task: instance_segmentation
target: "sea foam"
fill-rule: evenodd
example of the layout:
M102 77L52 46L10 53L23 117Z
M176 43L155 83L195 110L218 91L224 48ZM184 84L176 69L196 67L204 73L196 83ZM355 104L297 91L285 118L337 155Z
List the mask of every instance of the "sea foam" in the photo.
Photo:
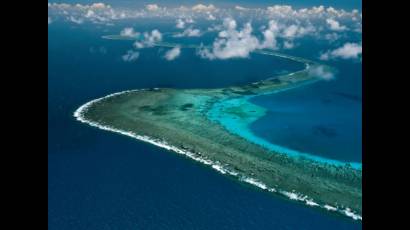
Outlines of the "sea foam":
M192 159L205 165L211 166L211 168L222 174L229 175L237 178L241 181L257 187L263 190L274 193L283 195L292 200L302 202L310 206L320 207L330 211L336 211L355 220L362 220L361 216L355 213L349 207L334 207L327 204L320 205L306 195L300 194L294 191L291 192L278 189L278 188L269 187L264 183L254 178L239 173L234 170L224 166L224 165L217 161L215 162L207 158L200 153L196 153L170 145L166 141L153 138L148 136L135 134L135 132L122 130L90 120L85 118L84 114L92 105L105 99L123 94L146 90L148 89L141 89L139 90L128 90L115 93L90 101L79 107L73 114L76 119L81 122L100 129L117 133L137 139L182 155Z

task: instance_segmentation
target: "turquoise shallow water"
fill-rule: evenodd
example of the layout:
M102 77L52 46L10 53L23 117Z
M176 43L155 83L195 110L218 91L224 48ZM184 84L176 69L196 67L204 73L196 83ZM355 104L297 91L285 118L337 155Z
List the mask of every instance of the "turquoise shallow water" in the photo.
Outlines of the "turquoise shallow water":
M49 229L159 229L199 229L203 230L214 229L312 229L339 229L343 230L361 229L361 222L338 216L265 193L227 178L208 168L164 150L117 134L102 131L80 123L71 116L74 110L87 101L115 92L131 89L153 87L193 88L222 87L256 81L287 70L291 72L300 68L289 62L277 60L271 57L256 55L248 59L210 62L196 58L193 52L182 51L181 57L173 62L167 62L160 57L165 50L154 48L141 51L140 59L134 63L125 63L120 58L131 47L131 43L126 41L118 42L100 39L103 34L114 34L130 24L107 28L105 33L99 29L82 27L67 27L56 22L49 27L48 59L48 132L48 225ZM163 30L175 25L172 21L164 28L157 25L147 28L148 23L142 23L134 26L140 31L156 28ZM271 99L257 101L269 110ZM262 96L251 100L266 98ZM264 117L253 124L263 121ZM248 63L254 63L250 69ZM271 123L271 117L266 118Z
M241 97L243 98L231 99L222 101L215 104L211 110L207 114L210 119L224 126L227 130L244 138L252 142L262 146L270 150L293 157L303 157L320 162L329 164L342 166L348 163L354 168L361 169L361 163L357 162L346 162L339 160L332 159L301 151L291 149L287 147L272 143L262 137L258 136L252 131L250 127L253 123L266 116L267 110L266 108L253 104L250 100L253 97ZM242 117L228 111L231 109L238 109L239 107L242 112L247 112L247 117ZM297 89L289 89L293 91ZM299 86L302 87L309 87L307 86Z
M327 82L323 81L304 87L276 94L262 96L251 99L252 102L266 109L266 114L260 119L251 124L250 128L254 134L270 142L296 150L314 154L319 156L342 161L357 162L362 162L362 147L361 142L362 136L361 123L362 110L361 93L361 67L360 63L335 62L331 64L337 67L339 73L335 80Z
M348 164L354 168L361 170L361 63L337 63L333 63L336 68L337 77L330 81L319 80L298 85L291 88L256 96L251 96L221 101L214 106L208 113L210 119L220 124L229 131L270 150L294 157L305 157L319 162L341 166ZM244 112L248 111L246 116L241 116L231 111L239 108Z

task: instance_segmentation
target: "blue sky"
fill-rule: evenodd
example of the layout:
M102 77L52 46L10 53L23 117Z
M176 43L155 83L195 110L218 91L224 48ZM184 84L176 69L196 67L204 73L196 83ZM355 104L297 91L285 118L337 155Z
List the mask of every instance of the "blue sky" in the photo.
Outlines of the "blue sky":
M323 5L327 7L330 6L337 8L340 8L348 10L355 9L361 10L362 6L362 0L284 0L280 1L274 0L210 0L206 1L188 0L180 0L176 1L172 0L94 0L96 1L88 0L55 0L48 2L65 3L77 3L86 4L97 2L101 2L113 5L114 6L122 6L137 7L142 6L148 4L158 4L166 6L191 5L202 3L203 4L213 4L217 6L232 5L254 6L258 6L260 7L278 4L283 5L283 4L290 5L295 8L311 7L314 6Z

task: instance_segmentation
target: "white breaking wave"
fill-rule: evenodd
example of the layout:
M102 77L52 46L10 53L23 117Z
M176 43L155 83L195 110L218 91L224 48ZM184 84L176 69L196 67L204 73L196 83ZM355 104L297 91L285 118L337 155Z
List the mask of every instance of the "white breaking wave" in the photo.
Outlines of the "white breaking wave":
M307 205L312 206L319 206L319 204L318 204L312 200L311 199L309 200L306 199L305 202Z
M354 219L355 220L362 220L362 217L361 216L356 214L349 209L351 208L346 208L345 210L344 208L344 213L345 215L350 217Z
M242 175L234 170L223 166L219 161L215 162L205 157L200 153L195 153L170 145L166 141L160 140L144 135L139 135L131 131L126 131L118 129L105 125L100 124L94 121L88 120L83 116L90 106L107 98L128 93L147 90L145 89L138 90L128 90L115 93L90 101L81 106L74 112L73 116L79 121L100 129L117 133L137 139L182 155L209 166L222 174L233 176L239 178L240 181L245 182L266 191L283 195L292 200L303 202L307 205L320 207L332 211L336 211L355 220L362 220L361 216L355 213L348 207L343 209L331 206L327 204L320 205L307 196L305 195L299 194L294 191L290 192L276 189L268 186L262 182L254 178ZM154 88L154 90L159 90L159 88Z
M324 205L324 208L330 211L337 211L337 208L329 205Z
M241 179L240 180L255 186L260 188L264 190L267 190L268 188L264 183L260 182L257 180L253 178L247 177L245 177Z

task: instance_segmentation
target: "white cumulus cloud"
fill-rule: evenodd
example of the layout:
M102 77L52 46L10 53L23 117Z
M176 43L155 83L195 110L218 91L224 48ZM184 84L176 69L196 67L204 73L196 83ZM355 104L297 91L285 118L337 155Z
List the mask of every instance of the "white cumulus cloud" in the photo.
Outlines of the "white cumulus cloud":
M290 38L295 37L297 33L299 28L297 27L299 26L293 25L290 26L286 28L285 29L283 32L284 37Z
M215 59L243 58L248 57L250 52L251 52L259 47L259 42L257 38L252 35L252 27L250 23L246 23L241 30L237 31L236 28L237 25L235 20L231 18L226 18L223 23L225 30L219 32L218 38L213 42L212 49L201 49L197 52L202 58Z
M76 24L81 24L85 21L81 18L77 18L73 16L71 16L67 19L70 19L68 20Z
M146 4L146 9L149 11L156 11L160 9L160 7L156 4L148 4L147 6Z
M342 25L337 21L335 19L329 18L327 20L326 18L326 23L328 24L330 29L334 31L343 31L347 29L347 27Z
M292 39L305 36L306 35L314 33L317 30L311 25L303 26L295 24L294 24L287 26L283 25L282 28L281 37L283 37L287 39Z
M93 9L102 9L111 8L111 7L110 5L106 5L106 4L99 2L101 3L94 3L90 5L90 8Z
M207 17L205 18L209 21L213 21L216 20L216 17L213 15L209 13Z
M186 29L181 33L176 34L172 37L197 37L201 36L201 31L198 29L188 28Z
M183 29L185 28L185 24L184 20L183 20L179 18L179 19L176 20L176 28Z
M323 60L335 59L339 58L344 59L357 59L361 57L362 51L362 44L356 43L345 43L343 46L338 48L334 50L330 50L320 55L320 59Z
M240 11L244 11L248 9L248 8L243 7L238 5L237 5L233 8Z
M158 42L162 41L162 34L159 30L155 29L150 32L144 32L143 35L143 39L141 40L137 40L134 44L135 48L141 49L142 48L152 47L154 46L156 42Z
M291 6L287 5L273 5L275 6L271 6L267 7L267 9L268 13L272 14L276 14L282 16L295 14L293 13L295 12Z
M276 37L279 31L279 27L276 21L270 19L268 28L262 32L264 37L264 40L261 46L263 47L261 48L268 48L275 49L277 48L277 44Z
M131 27L126 27L128 28L124 28L120 33L121 36L136 38L139 34L138 32L134 31L135 30Z
M176 28L180 29L184 29L186 26L186 24L192 24L196 22L190 17L186 17L188 18L178 18L176 21Z
M131 62L137 60L139 57L140 53L136 51L130 50L128 50L126 54L122 56L123 61L127 62Z
M291 49L295 47L295 44L291 41L285 41L283 45L284 48L287 49Z
M199 4L189 7L184 5L177 7L161 7L156 4L149 4L142 7L129 8L119 7L112 7L104 3L82 4L54 3L48 3L49 15L54 19L58 20L57 17L61 17L67 21L71 21L70 16L74 17L77 21L82 20L105 25L112 25L115 21L122 20L146 18L165 18L173 20L186 17L196 19L214 20L239 16L242 20L249 21L275 20L279 22L282 21L291 24L302 25L311 22L320 23L324 22L328 27L337 30L342 30L352 24L352 31L361 32L362 13L356 9L349 11L342 9L336 9L332 7L317 6L306 8L295 9L288 5L275 5L264 8L252 7L254 8L247 8L240 6L218 8L212 4L207 5ZM341 21L346 25L340 25ZM291 34L292 30L287 32ZM188 23L187 19L184 23ZM327 24L326 19L329 19Z
M208 12L217 10L217 8L212 4L207 5L209 6L201 4L198 4L192 7L193 12L194 11L201 12Z
M244 24L242 29L238 30L237 22L231 18L226 18L223 22L222 28L212 45L212 48L203 48L199 49L198 53L202 58L213 59L244 58L248 57L250 52L259 49L277 49L280 47L287 49L291 49L295 47L294 39L310 34L316 33L315 27L309 23L305 23L304 25L298 24L293 24L287 25L283 23L279 24L277 20L270 20L268 26L261 28L262 37L253 35L253 31L252 26L249 22ZM278 44L277 37L284 38L283 45ZM284 7L284 10L291 10L291 8Z
M194 23L195 21L190 17L189 17L185 19L185 22L188 23Z
M219 32L218 36L213 43L211 48L203 48L199 49L198 53L202 58L206 58L211 60L216 59L243 58L247 58L251 52L257 49L262 49L266 48L277 49L276 34L278 30L277 23L273 20L269 22L269 27L262 32L264 39L260 40L252 34L253 29L251 23L245 23L241 30L237 30L237 23L234 19L230 18L225 18L223 22L223 30Z
M175 47L165 53L164 58L169 61L171 61L175 59L180 56L181 51L180 47Z
M332 80L335 78L334 73L330 70L321 65L317 66L310 67L310 68L308 73L312 76L320 78L327 81Z

